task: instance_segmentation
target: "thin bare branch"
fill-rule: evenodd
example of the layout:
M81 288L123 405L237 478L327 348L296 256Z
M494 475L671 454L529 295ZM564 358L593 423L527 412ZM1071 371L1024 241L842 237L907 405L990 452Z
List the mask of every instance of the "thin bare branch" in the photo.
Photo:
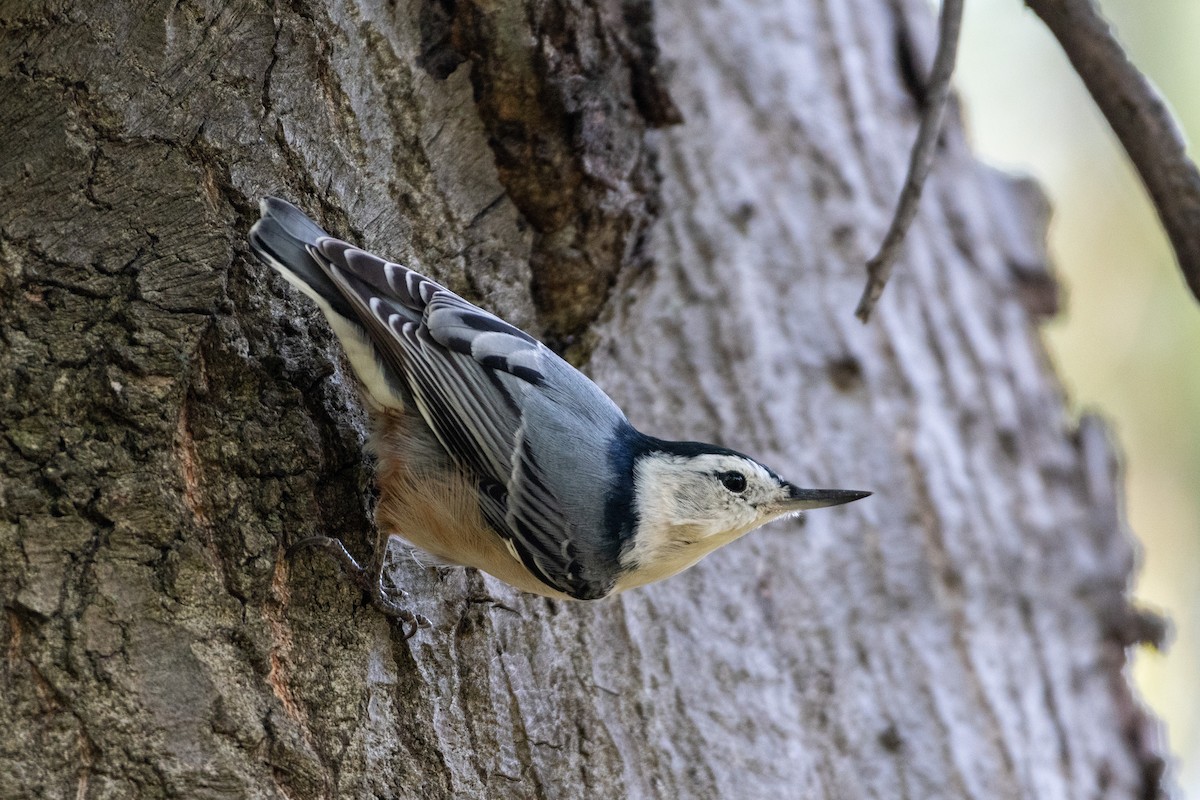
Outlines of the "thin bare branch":
M932 163L950 90L950 84L956 58L963 13L963 0L943 0L939 23L939 41L927 84L926 102L917 136L912 150L907 174L891 224L877 253L867 262L867 282L855 313L865 324L883 291L905 236L915 216L923 187Z
M1200 172L1186 154L1186 145L1177 124L1154 86L1131 62L1092 0L1026 0L1026 5L1040 17L1055 36L1132 161L1148 191L1174 249L1180 268L1193 295L1200 300Z

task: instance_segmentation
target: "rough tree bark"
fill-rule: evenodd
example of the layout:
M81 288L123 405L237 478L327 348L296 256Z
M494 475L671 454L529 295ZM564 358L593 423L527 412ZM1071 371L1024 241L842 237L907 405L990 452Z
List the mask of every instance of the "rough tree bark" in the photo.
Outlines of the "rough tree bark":
M1037 194L978 165L952 119L903 267L868 327L852 318L865 260L883 232L906 161L934 27L924 0L647 1L251 0L126 3L0 2L0 576L6 653L0 666L0 797L155 798L483 797L1146 798L1159 794L1163 747L1122 672L1136 629L1126 594L1135 555L1119 511L1120 479L1100 425L1072 426L1036 333L1036 318L1052 304L1041 244L1044 211ZM330 332L311 306L248 257L244 237L264 192L291 197L344 237L417 266L567 351L648 431L713 440L758 454L802 484L874 488L873 499L758 532L670 582L590 606L525 597L475 573L430 570L397 552L395 575L436 627L405 643L322 558L283 559L288 543L319 532L345 536L361 554L370 540L370 465L362 461L362 418Z

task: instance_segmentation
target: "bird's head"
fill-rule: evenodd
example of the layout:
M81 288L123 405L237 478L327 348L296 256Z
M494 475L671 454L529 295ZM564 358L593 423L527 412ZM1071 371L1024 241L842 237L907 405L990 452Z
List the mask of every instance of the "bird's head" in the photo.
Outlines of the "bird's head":
M715 446L690 443L661 442L661 446L643 453L634 464L635 508L638 524L626 561L640 576L632 576L627 585L639 585L660 579L688 567L713 550L770 521L797 512L847 503L868 496L871 492L831 489L804 489L787 482L759 462L740 453Z

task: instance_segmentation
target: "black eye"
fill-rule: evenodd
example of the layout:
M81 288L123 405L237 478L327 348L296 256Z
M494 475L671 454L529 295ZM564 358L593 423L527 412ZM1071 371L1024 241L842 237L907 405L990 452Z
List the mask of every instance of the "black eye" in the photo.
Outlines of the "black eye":
M718 477L726 489L735 493L740 493L746 489L747 483L744 475L735 471L720 473Z

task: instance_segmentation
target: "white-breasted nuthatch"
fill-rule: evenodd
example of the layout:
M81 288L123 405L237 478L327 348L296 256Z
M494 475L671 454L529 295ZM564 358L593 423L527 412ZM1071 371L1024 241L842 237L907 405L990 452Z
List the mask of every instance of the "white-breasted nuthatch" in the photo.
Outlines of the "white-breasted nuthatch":
M254 254L318 304L339 339L358 378L371 422L371 445L378 459L377 543L371 566L362 568L336 538L315 537L296 544L320 544L336 557L380 608L415 628L427 621L405 610L389 597L381 581L387 537L396 534L442 562L478 568L522 590L549 597L594 600L671 576L762 524L793 512L846 503L869 495L867 491L799 489L750 457L715 445L661 440L638 432L602 389L533 337L468 302L423 275L332 238L292 204L267 197L249 237Z

